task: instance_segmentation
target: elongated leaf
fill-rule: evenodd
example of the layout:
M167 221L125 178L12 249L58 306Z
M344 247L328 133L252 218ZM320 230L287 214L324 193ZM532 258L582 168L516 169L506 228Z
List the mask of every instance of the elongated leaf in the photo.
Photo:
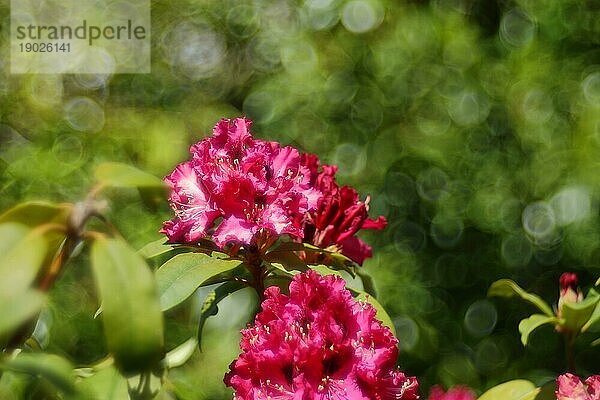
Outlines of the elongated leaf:
M564 325L573 330L578 331L584 327L593 314L596 307L600 300L600 296L589 296L581 302L577 303L570 303L566 302L562 304L561 310L564 321Z
M164 362L165 367L170 369L178 367L183 365L190 359L197 347L198 343L196 338L190 338L185 342L180 345L167 353Z
M47 243L43 236L37 232L32 232L15 243L0 259L0 293L7 298L13 294L17 295L28 289L36 277L46 255Z
M33 201L31 202L22 203L3 213L0 217L0 223L11 222L16 222L30 227L34 227L46 223L65 223L72 207L70 204L56 204L39 201Z
M512 380L493 387L480 396L477 400L519 400L536 390L536 386L532 382L525 380Z
M118 371L113 365L98 371L89 376L79 380L76 385L81 394L73 400L82 400L129 399L127 381Z
M600 284L600 278L596 281L595 286L599 286Z
M522 320L519 324L519 331L521 334L521 340L523 345L527 345L529 335L536 329L541 326L545 324L557 324L559 321L559 319L555 317L550 317L546 315L542 314L534 314L529 317Z
M588 320L581 329L582 332L586 332L589 329L600 320L600 302L598 303L597 303L592 314Z
M139 250L138 249L138 254L147 259L150 259L167 253L174 250L173 246L167 243L167 239L163 237L163 238L154 241L147 244Z
M513 281L508 279L502 279L493 283L488 290L488 296L492 296L509 297L518 296L527 301L536 307L541 311L548 316L554 316L552 309L547 303L538 296L527 292Z
M116 364L126 373L143 371L153 368L163 357L163 320L152 273L142 257L120 239L100 237L94 241L92 248L92 265L102 304L102 317L108 350L113 354Z
M364 301L372 305L375 309L377 313L376 318L380 320L383 324L389 328L396 337L396 332L395 327L392 320L382 305L371 295L367 293L363 292L357 292L356 300L360 301Z
M140 170L132 166L125 164L113 162L108 162L98 165L95 171L95 176L98 182L106 186L111 187L130 188L151 187L160 188L164 187L164 183L160 179L155 176Z
M60 356L42 353L22 353L13 359L8 360L0 364L0 368L20 373L24 373L37 378L45 379L65 394L72 395L76 393L73 368L70 362Z
M42 293L36 290L30 289L8 296L0 292L0 338L18 328L24 323L36 316L43 306L45 302L46 296Z
M279 252L274 252L268 253L265 257L265 261L281 264L285 270L290 271L305 271L308 269L307 264L298 257L294 252L288 251L283 251Z
M226 282L218 287L207 295L202 308L198 324L197 339L199 348L201 349L202 332L207 319L211 316L217 315L218 311L218 303L231 294L245 287L246 286L239 282Z
M184 253L176 256L169 260L158 269L155 273L159 291L161 310L167 310L179 304L185 300L199 287L207 284L214 283L211 279L217 275L224 273L233 269L240 265L240 261L232 260L225 260L199 253Z

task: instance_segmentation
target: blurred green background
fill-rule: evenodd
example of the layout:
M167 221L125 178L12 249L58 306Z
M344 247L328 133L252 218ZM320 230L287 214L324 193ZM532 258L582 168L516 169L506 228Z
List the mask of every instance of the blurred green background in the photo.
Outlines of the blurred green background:
M600 188L600 3L592 0L448 0L426 1L346 0L268 1L152 1L152 74L129 75L10 75L8 60L9 1L0 0L0 211L28 198L77 202L93 185L93 167L103 161L123 161L162 177L188 156L187 147L208 134L219 118L246 115L254 120L254 136L289 144L319 155L322 161L339 165L339 182L356 186L363 195L371 194L371 215L385 215L390 223L385 231L363 236L374 246L374 257L363 266L375 279L381 301L395 321L401 343L400 368L420 378L424 394L433 383L470 385L479 391L510 378L523 377L541 384L565 369L562 344L550 327L536 331L527 350L520 343L516 324L534 310L519 302L486 298L487 287L496 279L508 276L555 304L558 296L558 278L562 271L577 271L585 289L600 275L600 231L598 207ZM104 355L100 321L92 319L97 307L85 254L76 259L54 289L40 328L49 350L67 356L79 365L90 364ZM203 350L188 365L170 372L170 385L180 399L230 399L232 394L222 384L223 374L238 351L239 329L245 325L255 304L249 293L241 293L223 303L220 315L209 321ZM157 237L162 221L171 217L165 200L134 192L111 192L110 219L136 248ZM167 344L171 349L195 331L189 322L207 293L201 289L195 305L170 312L167 321ZM600 372L600 350L587 348L584 334L577 357L580 375Z

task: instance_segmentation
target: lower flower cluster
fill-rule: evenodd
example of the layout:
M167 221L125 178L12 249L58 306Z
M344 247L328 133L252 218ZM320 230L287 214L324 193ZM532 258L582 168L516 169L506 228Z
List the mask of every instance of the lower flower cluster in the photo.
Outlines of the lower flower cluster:
M557 385L556 396L557 400L600 400L600 375L593 375L589 377L583 382L578 376L569 373L565 373L557 378Z
M256 317L254 325L242 330L241 355L232 364L224 382L235 390L235 399L242 400L275 399L316 400L407 400L418 399L418 383L414 377L408 377L395 367L398 354L397 341L390 330L375 318L376 310L369 304L355 300L345 286L344 280L334 275L322 276L313 271L295 275L289 287L289 295L283 294L278 287L270 287L265 291L266 298L262 305L262 310Z

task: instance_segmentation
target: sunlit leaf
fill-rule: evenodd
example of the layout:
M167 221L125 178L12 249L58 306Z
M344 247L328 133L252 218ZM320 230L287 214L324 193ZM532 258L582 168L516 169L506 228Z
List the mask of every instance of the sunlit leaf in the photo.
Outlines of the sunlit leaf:
M503 383L492 388L487 391L478 398L478 400L520 400L531 393L537 390L536 386L532 382L525 380L514 380Z
M578 331L584 327L593 314L600 300L600 296L589 296L580 302L566 302L562 304L561 311L565 326L574 331Z
M276 252L272 252L265 255L265 261L273 263L278 263L282 265L287 271L306 271L308 268L306 263L297 256L294 252L290 251L278 251Z
M21 353L14 358L7 360L0 364L1 369L27 374L37 378L45 379L65 394L72 395L76 392L73 368L70 362L59 356L51 354L39 353Z
M600 302L598 303L597 303L592 314L588 320L581 329L582 332L586 332L588 330L595 324L599 321L600 321Z
M167 243L167 239L163 237L163 238L154 241L147 244L139 250L138 249L138 254L147 259L150 259L167 253L174 250L173 246Z
M77 382L76 386L81 394L76 400L83 400L128 399L128 391L127 380L119 373L117 369L112 366L107 367L95 372L91 375L82 379Z
M11 222L16 222L31 227L33 227L47 223L65 223L72 207L70 204L56 204L40 201L34 201L19 204L0 215L0 223Z
M529 335L536 329L541 326L547 324L557 324L559 321L559 319L555 317L551 317L543 314L534 314L529 317L522 320L519 324L519 331L521 334L521 340L523 345L527 345Z
M95 176L98 182L108 187L134 188L147 187L151 187L160 188L164 187L164 183L159 178L155 176L140 170L132 166L125 164L113 162L107 162L98 165L95 171Z
M541 311L548 316L554 316L552 309L546 302L536 295L525 291L513 281L508 279L502 279L493 283L488 290L488 296L492 296L509 297L518 296L535 306Z
M1 227L3 234L13 232L19 239L10 249L6 249L3 256L0 260L0 335L4 335L32 317L40 310L44 302L44 295L30 287L39 271L45 257L47 245L45 239L34 231L23 237L22 231L13 224L8 228L4 223Z
M178 367L183 365L190 359L197 347L198 343L196 338L191 338L186 341L174 349L168 352L165 357L164 362L165 367L170 369Z
M239 282L225 282L207 295L202 307L198 324L197 339L198 345L201 349L203 327L207 319L211 316L217 315L218 311L218 303L233 293L245 287L245 285Z
M126 373L148 370L154 367L163 357L163 321L153 275L143 258L139 255L121 239L98 237L94 242L92 248L92 265L102 304L102 317L108 350L113 354L116 364Z
M207 284L216 283L211 278L231 270L240 265L240 261L232 260L226 260L210 256L200 253L184 253L176 256L169 260L156 271L156 278L160 300L161 310L167 310L179 304L185 300L199 287Z

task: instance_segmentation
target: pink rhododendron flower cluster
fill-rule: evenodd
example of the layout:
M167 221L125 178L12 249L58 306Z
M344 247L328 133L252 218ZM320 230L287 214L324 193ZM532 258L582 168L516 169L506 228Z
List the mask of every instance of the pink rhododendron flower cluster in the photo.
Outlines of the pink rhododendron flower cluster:
M561 375L557 378L557 385L556 396L557 400L600 400L600 375L589 376L583 383L580 378L570 373L565 374Z
M304 241L321 248L333 248L357 263L362 265L365 259L372 256L371 247L354 235L361 229L383 229L387 223L384 217L380 216L375 220L368 218L368 209L369 197L362 203L356 190L347 186L339 187L335 180L336 166L323 165L319 171L319 162L316 156L310 155L303 155L303 163L311 170L310 183L322 193L316 210L307 214L303 221Z
M282 235L288 235L294 240L308 242L324 248L333 246L339 251L360 264L371 255L371 248L354 236L360 229L382 229L387 222L381 216L375 221L368 218L368 200L361 202L357 192L352 188L345 186L340 188L335 181L336 167L324 165L320 172L318 157L301 154L293 147L282 147L277 143L253 139L250 132L251 121L244 118L238 118L233 120L223 119L213 128L213 135L192 146L190 150L192 159L179 165L165 180L171 188L170 203L176 217L164 223L162 231L172 243L182 242L193 243L210 236L221 249L230 242L241 244L257 244L259 237L262 242L271 243Z
M224 382L235 390L235 399L242 400L276 399L313 400L339 399L362 400L418 399L418 383L414 377L408 377L394 367L398 355L397 340L388 328L375 318L376 311L371 305L356 301L345 287L344 280L336 276L321 276L312 270L295 276L291 282L289 296L282 293L278 287L269 287L265 292L266 298L262 304L262 311L256 316L255 325L243 330L241 344L242 354L230 366L231 371L225 376Z
M437 385L431 388L428 400L476 400L476 396L474 392L469 388L464 386L457 386L450 389L446 392L439 386Z
M170 203L177 216L164 224L162 232L167 234L171 242L195 242L209 235L220 248L232 241L247 244L254 243L257 236L270 238L274 236L286 234L294 238L302 238L303 233L298 220L308 211L316 208L320 193L310 185L310 172L306 166L302 165L300 153L293 147L281 147L278 143L252 139L250 131L251 122L243 117L232 120L223 119L213 128L213 136L203 140L191 147L192 159L179 165L165 180L171 188ZM212 233L211 229L219 218L223 219Z

